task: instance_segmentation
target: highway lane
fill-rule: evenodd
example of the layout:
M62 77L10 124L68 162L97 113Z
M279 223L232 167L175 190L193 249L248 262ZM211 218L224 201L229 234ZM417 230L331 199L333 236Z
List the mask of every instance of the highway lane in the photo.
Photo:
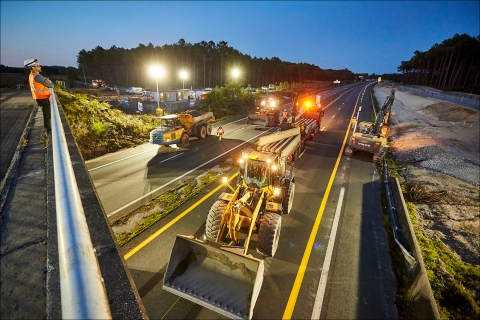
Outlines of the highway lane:
M227 157L232 150L247 147L248 143L259 136L267 133L267 131L258 131L245 126L245 116L239 118L217 123L225 128L224 138L220 143L217 137L213 135L203 139L192 138L188 149L181 148L161 147L148 144L88 161L86 164L107 215L143 197L154 198L160 192L164 192L178 179L186 180L197 176L202 172L220 162ZM216 132L216 125L211 132Z
M253 130L252 126L245 126L246 115L216 123L211 132L216 132L217 125L222 125L225 130L224 139L220 148L216 136L210 136L202 140L192 138L188 149L181 148L161 147L147 143L138 147L106 155L86 162L86 165L106 213L110 217L120 212L131 212L140 205L166 191L174 183L180 179L186 180L197 176L207 168L212 167L227 157L230 150L238 150L253 142L260 136L277 129L266 131ZM321 93L324 98L338 93L346 89L343 87L337 87ZM292 102L281 107L291 111Z
M305 313L295 307L293 318L332 319L398 319L395 303L396 279L392 271L387 236L384 228L380 196L381 187L379 174L370 154L359 152L352 157L341 156L338 169L319 232L315 240L316 247L323 246L331 236L329 230L324 229L333 222L334 212L341 187L345 189L342 208L339 219L332 259L329 266L331 271L326 274L312 270L305 278L298 299L304 301L309 307L304 307ZM359 121L370 121L370 85L365 95L361 95L357 105L362 107ZM326 268L321 254L312 254L310 264L320 270ZM328 275L325 281L325 294L322 301L316 301L321 276ZM311 312L309 306L316 306Z
M309 144L307 150L296 164L297 187L293 209L291 214L284 216L279 247L276 256L265 260L266 270L264 282L254 313L254 318L280 318L284 317L309 318L312 314L322 266L334 213L341 183L333 183L333 172L342 158L342 144L361 88L356 88L326 109L324 118L325 130ZM212 193L192 211L133 254L129 252L153 233L172 222L176 215L189 206L191 202L179 208L178 212L162 220L147 233L140 236L122 249L126 256L127 262L150 317L171 319L178 318L220 318L218 314L161 290L163 276L176 233L192 234L198 237L203 235L205 220L209 209L221 191L214 191L216 184L207 189L197 199L210 192ZM300 266L307 250L311 252L310 261L303 267L306 271L299 285L297 280ZM326 302L339 306L346 305L344 299L334 299L329 289L326 298ZM358 313L358 304L355 299L348 301L349 308ZM297 296L293 300L293 309L288 307L294 291ZM313 225L322 221L317 230L312 230ZM328 199L325 194L331 188L332 196ZM313 234L314 242L305 247ZM252 255L259 256L254 250L250 250ZM255 240L250 247L255 248ZM360 264L351 261L353 266ZM363 207L356 202L354 206ZM353 196L354 202L359 199Z

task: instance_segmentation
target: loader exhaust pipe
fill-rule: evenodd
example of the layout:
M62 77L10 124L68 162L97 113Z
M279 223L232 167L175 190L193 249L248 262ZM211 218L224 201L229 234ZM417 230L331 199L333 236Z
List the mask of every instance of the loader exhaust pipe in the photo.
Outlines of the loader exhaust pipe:
M250 256L243 255L237 248L225 246L215 242L199 240L193 237L177 235L164 278L163 289L233 319L252 319L253 310L260 291L263 280L264 266L263 261Z

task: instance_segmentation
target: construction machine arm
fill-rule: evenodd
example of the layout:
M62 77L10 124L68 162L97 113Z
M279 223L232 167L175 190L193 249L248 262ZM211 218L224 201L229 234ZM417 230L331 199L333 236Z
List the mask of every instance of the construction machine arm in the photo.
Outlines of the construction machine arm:
M376 135L380 134L380 133L382 126L388 126L389 122L390 111L394 101L395 92L393 89L390 94L386 99L386 100L383 105L380 109L376 117L375 123L374 126L373 134Z

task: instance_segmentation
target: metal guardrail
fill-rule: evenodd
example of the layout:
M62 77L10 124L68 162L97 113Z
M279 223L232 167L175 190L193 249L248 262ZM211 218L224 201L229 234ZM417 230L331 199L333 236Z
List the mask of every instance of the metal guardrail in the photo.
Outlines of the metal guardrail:
M473 108L479 110L480 106L480 98L478 95L474 95L466 93L461 93L447 92L428 90L422 88L406 86L396 84L396 86L402 90L402 91L406 91L423 97L436 99L445 101L464 106Z
M416 263L416 259L412 255L405 247L401 242L400 238L399 229L399 225L396 210L395 203L392 190L389 181L389 176L387 162L384 157L384 180L386 191L388 206L389 213L392 224L393 233L395 241L400 248L406 259L408 263L413 267Z
M55 198L57 222L58 244L62 314L63 319L112 319L110 308L98 262L90 236L84 211L76 181L58 108L54 91L50 89L50 100L52 128L52 144L55 188Z

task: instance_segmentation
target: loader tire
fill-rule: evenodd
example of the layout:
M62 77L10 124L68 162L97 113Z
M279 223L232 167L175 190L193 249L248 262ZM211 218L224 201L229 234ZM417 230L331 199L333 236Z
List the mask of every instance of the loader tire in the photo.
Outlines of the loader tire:
M285 214L289 214L293 206L293 202L295 190L295 184L294 180L293 180L289 182L286 195L283 201L283 207L284 211L283 211Z
M183 133L181 137L181 144L183 148L187 148L189 145L189 135L187 133Z
M260 225L257 241L257 251L263 255L270 257L274 256L277 249L280 235L281 227L281 221L282 217L276 213L266 212L263 216Z
M217 200L212 206L210 210L206 221L205 234L207 239L210 240L215 241L219 232L220 228L220 224L224 213L227 207L227 202L223 200Z
M207 129L205 125L202 125L200 128L200 129L197 135L197 138L202 139L204 139L207 135Z
M211 135L212 131L212 127L211 124L207 124L206 128L207 132L206 130L207 135Z

